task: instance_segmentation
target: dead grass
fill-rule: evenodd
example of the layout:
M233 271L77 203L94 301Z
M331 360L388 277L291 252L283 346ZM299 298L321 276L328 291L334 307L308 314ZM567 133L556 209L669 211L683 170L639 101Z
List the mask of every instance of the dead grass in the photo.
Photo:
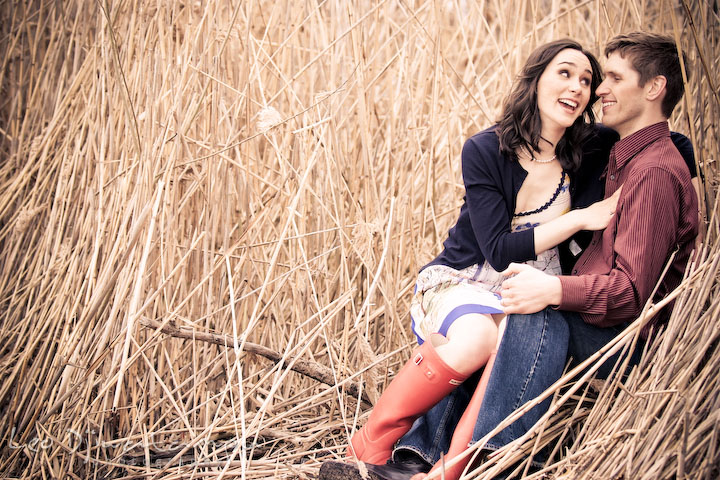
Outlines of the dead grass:
M717 281L718 21L715 2L555 1L383 1L115 2L37 1L0 3L0 152L0 246L0 475L7 478L309 478L323 459L342 454L350 433L411 349L407 310L417 269L436 254L463 196L458 159L463 139L492 123L516 69L535 45L562 36L574 37L597 52L614 33L640 28L674 32L690 57L688 92L671 124L692 138L702 172L708 229L703 254L680 289L673 319L648 361L625 383L610 382L585 402L589 381L558 385L555 412L520 448L573 437L572 446L558 450L547 471L562 478L715 478L720 460L718 421ZM522 457L517 452L500 456L467 478L482 478ZM617 348L633 340L629 333Z

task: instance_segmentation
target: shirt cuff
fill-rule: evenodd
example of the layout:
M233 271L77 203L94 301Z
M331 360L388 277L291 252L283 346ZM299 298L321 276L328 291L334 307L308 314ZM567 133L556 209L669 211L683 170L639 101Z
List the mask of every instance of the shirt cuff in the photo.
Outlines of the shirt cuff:
M582 276L558 276L562 289L562 299L558 308L561 310L576 311L584 311L586 302L585 285Z

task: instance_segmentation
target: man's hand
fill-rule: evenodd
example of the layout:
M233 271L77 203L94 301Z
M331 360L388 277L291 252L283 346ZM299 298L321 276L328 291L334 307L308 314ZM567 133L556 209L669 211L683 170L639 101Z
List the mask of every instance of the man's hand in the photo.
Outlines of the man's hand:
M527 314L538 312L550 305L558 305L562 299L562 289L560 281L557 277L547 274L526 264L511 263L507 269L501 273L506 276L513 276L504 281L501 286L502 305L506 314L516 313Z

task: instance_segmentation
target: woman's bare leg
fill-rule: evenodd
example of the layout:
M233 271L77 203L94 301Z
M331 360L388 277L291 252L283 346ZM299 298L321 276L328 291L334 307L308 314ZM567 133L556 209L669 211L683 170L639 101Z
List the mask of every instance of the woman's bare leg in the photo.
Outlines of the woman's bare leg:
M491 351L495 348L498 341L498 326L491 315L479 314L469 314L456 319L449 328L445 339L438 341L434 339L439 336L433 336L433 343L440 358L459 373L470 375L485 365L490 355Z

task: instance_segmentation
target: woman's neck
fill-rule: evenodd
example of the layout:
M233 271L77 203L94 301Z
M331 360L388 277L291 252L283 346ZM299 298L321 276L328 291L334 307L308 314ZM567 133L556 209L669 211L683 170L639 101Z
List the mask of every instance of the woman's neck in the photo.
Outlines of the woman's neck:
M565 133L565 129L549 129L543 128L541 134L541 139L538 145L539 149L538 151L533 153L536 158L544 158L549 157L555 154L555 149L559 141Z

